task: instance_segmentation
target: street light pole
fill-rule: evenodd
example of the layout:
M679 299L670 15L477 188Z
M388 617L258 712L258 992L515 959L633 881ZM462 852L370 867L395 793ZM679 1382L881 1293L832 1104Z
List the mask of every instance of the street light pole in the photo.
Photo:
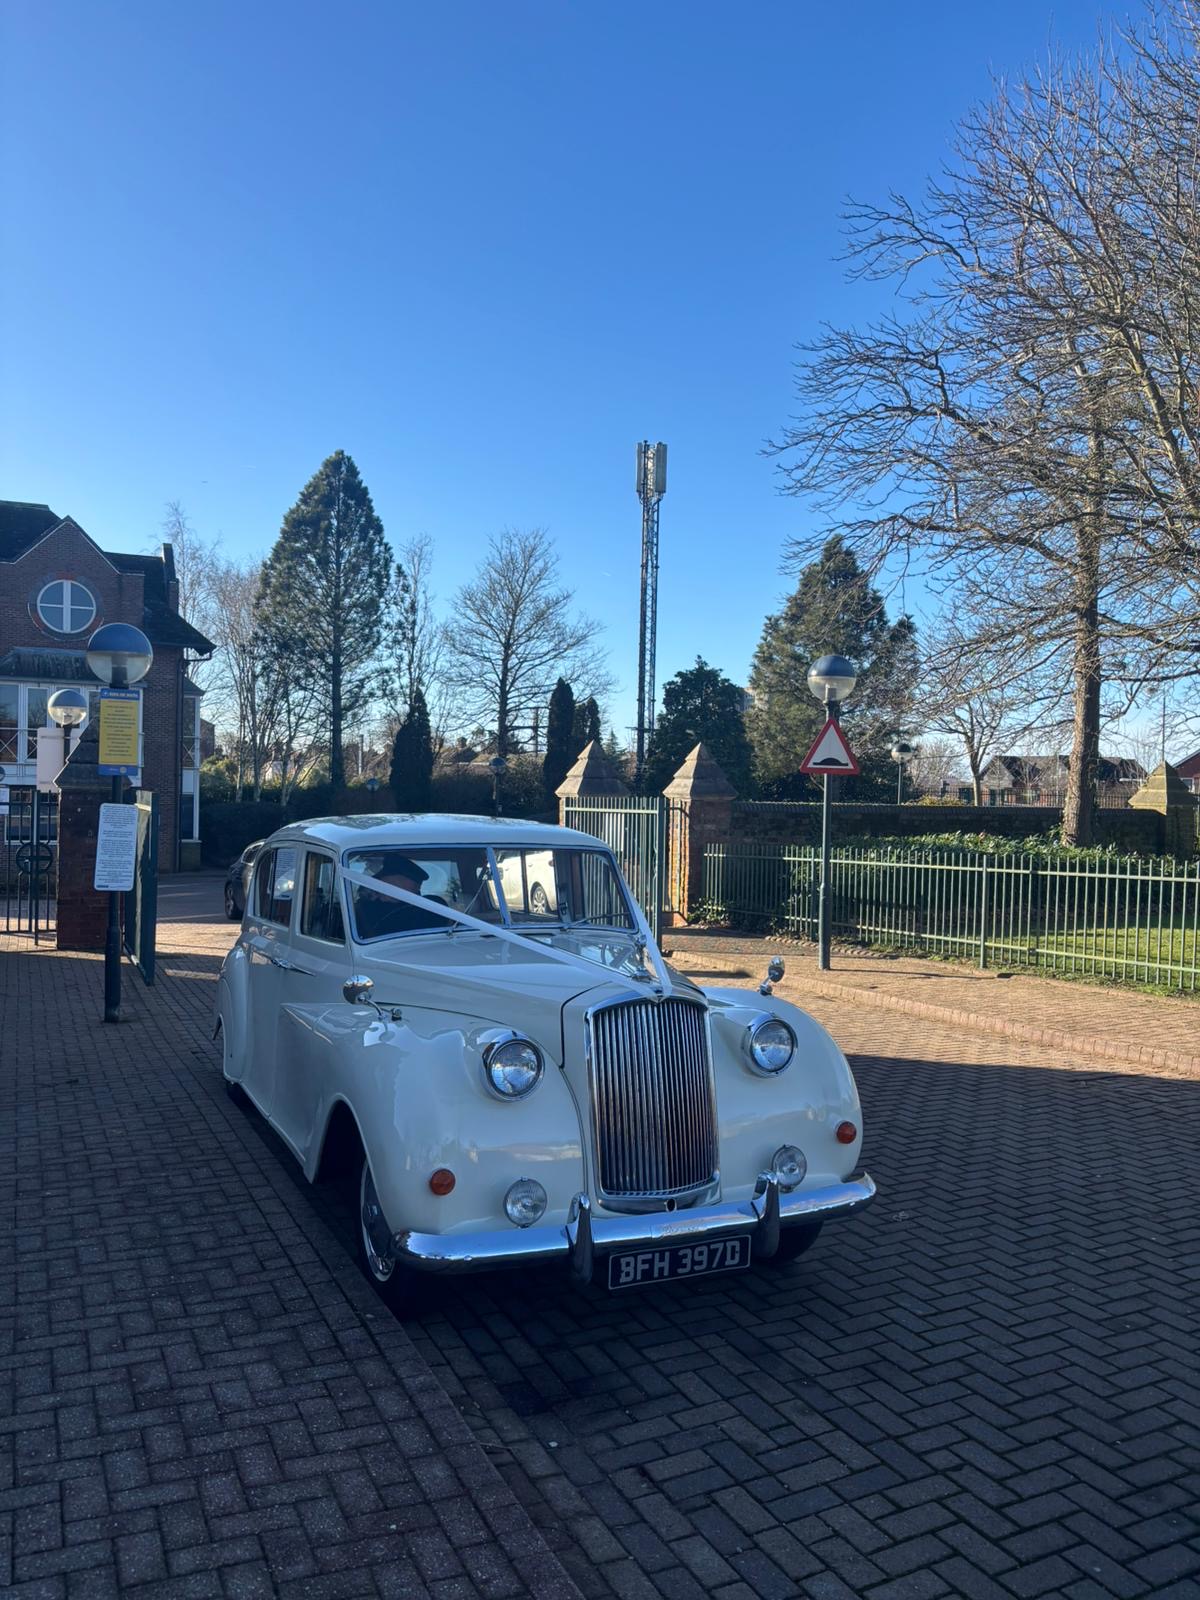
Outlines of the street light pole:
M828 772L823 779L821 858L818 900L818 970L827 971L830 967L831 923L831 877L832 781ZM808 669L807 684L811 693L825 708L828 717L835 725L839 723L839 704L853 691L857 676L854 666L844 656L829 654L818 659Z

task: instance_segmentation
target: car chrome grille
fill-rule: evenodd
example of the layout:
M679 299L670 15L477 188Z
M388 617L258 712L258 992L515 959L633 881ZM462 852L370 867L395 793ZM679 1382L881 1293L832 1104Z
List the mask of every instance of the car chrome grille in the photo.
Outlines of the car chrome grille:
M669 999L659 1002L639 1000L603 1007L591 1015L589 1060L600 1191L605 1195L665 1199L708 1186L716 1177L717 1155L716 1123L705 1008L691 1001Z

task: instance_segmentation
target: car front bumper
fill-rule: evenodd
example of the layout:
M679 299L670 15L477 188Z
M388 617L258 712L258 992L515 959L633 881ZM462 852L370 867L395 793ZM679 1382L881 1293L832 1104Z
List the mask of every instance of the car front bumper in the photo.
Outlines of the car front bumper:
M395 1258L411 1267L428 1272L459 1273L566 1260L574 1277L583 1282L590 1281L595 1258L620 1250L674 1246L747 1235L754 1239L754 1252L758 1259L776 1254L782 1229L852 1214L870 1203L877 1190L866 1173L826 1187L783 1193L772 1173L761 1178L755 1196L747 1201L723 1203L682 1211L594 1216L590 1198L582 1192L573 1200L570 1219L565 1226L538 1226L447 1235L401 1232L391 1240Z

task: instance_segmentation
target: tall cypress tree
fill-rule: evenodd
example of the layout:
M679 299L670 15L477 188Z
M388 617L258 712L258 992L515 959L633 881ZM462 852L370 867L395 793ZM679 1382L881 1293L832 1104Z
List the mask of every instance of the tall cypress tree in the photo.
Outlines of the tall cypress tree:
M589 742L601 740L601 724L598 704L594 697L590 697L586 700L575 704L572 730L573 758L577 756Z
M389 783L397 810L418 812L428 810L430 804L433 755L430 721L424 694L418 687L414 692L408 713L395 735Z
M335 788L344 784L343 730L367 700L369 669L380 645L385 598L393 566L383 527L353 459L340 450L325 461L288 512L264 568L258 609L263 628L286 654L291 672L317 687L330 745L330 777Z
M578 752L573 746L573 728L576 710L574 695L569 683L560 676L551 695L546 728L546 748L543 760L543 780L548 802L554 804L557 789L564 779Z

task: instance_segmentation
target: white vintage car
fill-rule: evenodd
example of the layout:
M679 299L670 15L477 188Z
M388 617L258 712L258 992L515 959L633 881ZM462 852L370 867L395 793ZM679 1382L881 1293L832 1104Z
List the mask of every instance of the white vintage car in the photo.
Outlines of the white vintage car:
M434 815L337 817L282 828L259 851L240 935L223 963L216 1002L226 1084L234 1098L253 1102L298 1159L310 1181L351 1171L358 1180L363 1268L385 1298L400 1309L415 1294L420 1275L559 1261L578 1279L620 1289L793 1258L812 1243L824 1220L860 1210L875 1194L870 1177L855 1174L862 1140L859 1098L843 1052L814 1020L770 991L698 986L666 966L608 848L586 833L515 820Z

